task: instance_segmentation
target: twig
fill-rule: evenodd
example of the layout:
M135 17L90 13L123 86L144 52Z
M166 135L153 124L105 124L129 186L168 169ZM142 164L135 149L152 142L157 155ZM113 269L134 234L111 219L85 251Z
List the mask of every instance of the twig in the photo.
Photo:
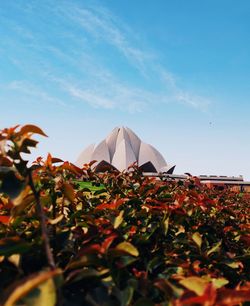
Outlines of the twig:
M40 218L41 227L42 237L44 244L46 254L48 262L49 265L52 270L56 267L54 259L50 246L46 225L46 221L45 216L41 203L40 199L40 195L37 191L34 184L32 176L32 170L30 170L29 172L28 170L29 184L33 193L35 197L37 210Z

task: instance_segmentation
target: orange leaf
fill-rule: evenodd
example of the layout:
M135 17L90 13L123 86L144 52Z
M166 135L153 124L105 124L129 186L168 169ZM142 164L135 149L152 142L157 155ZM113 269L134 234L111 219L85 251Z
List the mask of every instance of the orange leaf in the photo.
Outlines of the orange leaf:
M47 135L38 127L34 125L26 125L22 127L19 133L21 135L29 133L33 133L42 135L43 136L47 137Z
M71 202L73 202L75 197L75 195L74 188L68 183L64 183L63 186L63 192L67 199Z

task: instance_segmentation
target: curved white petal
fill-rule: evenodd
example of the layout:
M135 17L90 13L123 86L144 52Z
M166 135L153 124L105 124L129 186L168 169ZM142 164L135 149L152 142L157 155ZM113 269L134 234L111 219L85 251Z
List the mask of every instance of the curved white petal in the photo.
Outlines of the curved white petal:
M121 141L122 142L124 140L129 143L130 143L130 139L128 134L125 128L123 127L119 128L116 144L116 149L119 145Z
M116 148L116 150L112 161L112 165L117 169L120 171L127 170L128 166L137 161L135 155L129 142L124 139L122 139L119 143L119 144Z
M130 140L131 146L135 155L137 160L139 159L139 154L141 141L140 139L132 130L127 127L126 126L126 130Z
M150 145L143 142L141 142L139 157L138 164L140 166L150 161L156 169L158 173L162 167L167 166L167 164L165 160L162 156L155 148Z
M109 163L110 163L110 155L109 150L107 144L105 140L104 140L98 144L94 150L91 157L92 160L97 160L99 162L103 160Z
M111 161L115 152L117 139L118 134L119 130L119 128L117 127L115 128L114 128L110 134L106 137L106 142L109 150L110 156Z
M82 152L78 158L76 162L76 166L81 167L84 165L82 164L89 163L92 159L91 160L92 154L94 150L95 145L93 144L90 145L83 151Z

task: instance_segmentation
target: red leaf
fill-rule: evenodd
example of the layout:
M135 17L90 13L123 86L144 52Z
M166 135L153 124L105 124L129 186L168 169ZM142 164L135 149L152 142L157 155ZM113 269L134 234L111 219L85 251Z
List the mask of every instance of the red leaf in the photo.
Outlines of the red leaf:
M118 209L127 199L123 198L124 199L116 199L111 203L105 203L101 204L96 207L96 210L101 210L105 209L114 210Z
M64 161L59 158L53 157L51 159L52 164L53 163L59 163Z
M0 216L0 223L7 224L8 224L11 217L9 216Z
M106 253L106 252L112 243L113 241L117 236L117 234L113 233L115 234L113 234L109 237L105 239L101 246L102 252L102 253Z
M0 156L0 166L8 167L12 167L13 163L9 158L2 156Z
M216 290L213 286L212 283L209 283L206 287L206 288L203 294L199 296L190 296L189 292L185 292L183 296L178 300L179 304L177 302L177 305L194 305L211 306L215 304L215 303L216 297ZM217 305L222 305L220 304L216 304Z
M216 305L226 306L229 305L237 305L247 301L249 302L250 300L250 289L246 290L237 290L239 291L228 289L223 288L220 290L218 290L218 296L216 300Z

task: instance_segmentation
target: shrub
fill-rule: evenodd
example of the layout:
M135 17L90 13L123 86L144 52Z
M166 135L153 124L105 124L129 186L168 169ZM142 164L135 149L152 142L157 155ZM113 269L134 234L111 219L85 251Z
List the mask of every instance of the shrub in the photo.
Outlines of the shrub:
M45 160L39 157L30 167L22 157L22 153L29 153L29 149L38 143L32 138L34 133L46 136L41 129L32 125L1 130L0 138L1 144L0 159L0 274L0 288L4 305L109 305L238 305L250 300L250 254L249 195L223 190L208 189L193 177L183 182L161 180L142 176L138 168L133 164L131 171L122 173L114 172L95 174L87 164L81 169L70 163L48 155ZM80 177L104 188L93 191L87 188L82 188L75 181Z

